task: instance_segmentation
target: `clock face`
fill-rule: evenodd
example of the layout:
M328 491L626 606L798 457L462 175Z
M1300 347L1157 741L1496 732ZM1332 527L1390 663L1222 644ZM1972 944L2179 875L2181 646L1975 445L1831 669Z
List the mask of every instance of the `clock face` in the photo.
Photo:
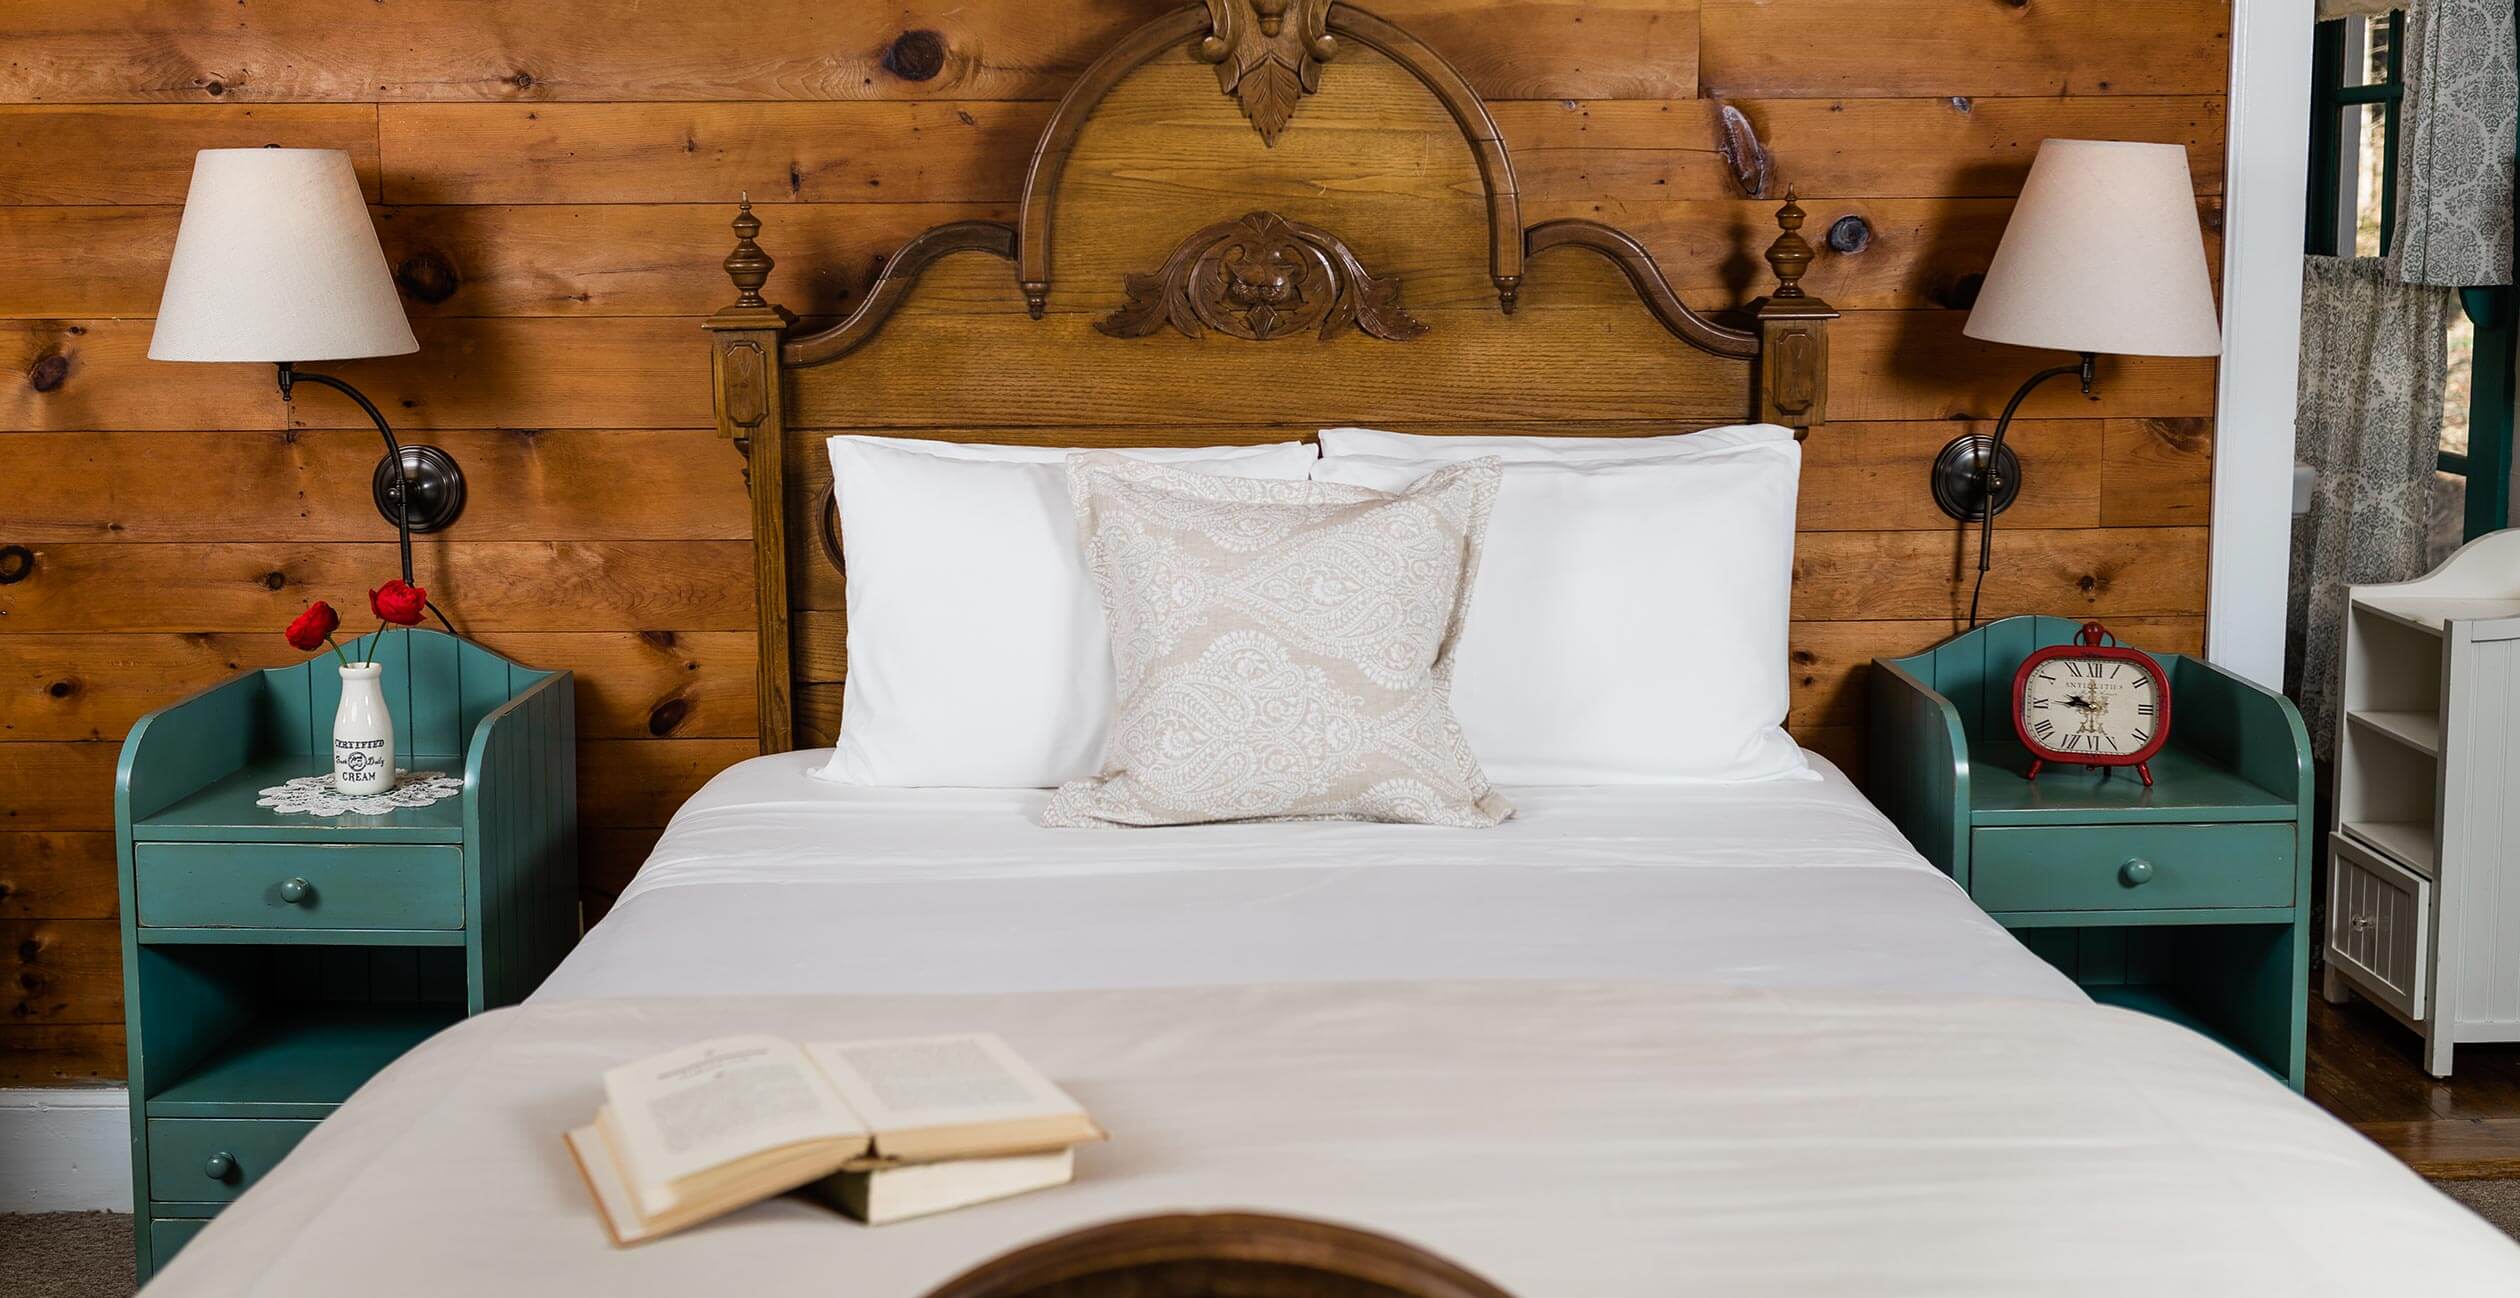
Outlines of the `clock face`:
M2119 659L2061 656L2041 662L2021 681L2021 730L2034 748L2061 758L2126 758L2148 749L2160 731L2161 687L2159 679L2139 663Z

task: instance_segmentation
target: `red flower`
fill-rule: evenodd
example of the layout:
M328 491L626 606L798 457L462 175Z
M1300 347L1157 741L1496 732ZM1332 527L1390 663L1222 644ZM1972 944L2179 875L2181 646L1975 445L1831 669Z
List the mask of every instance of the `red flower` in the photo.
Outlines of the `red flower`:
M288 643L298 650L310 652L324 648L327 642L340 625L339 615L325 602L317 600L288 625L285 634Z
M380 588L370 592L372 610L384 623L414 627L422 621L427 605L427 596L425 590L394 578Z

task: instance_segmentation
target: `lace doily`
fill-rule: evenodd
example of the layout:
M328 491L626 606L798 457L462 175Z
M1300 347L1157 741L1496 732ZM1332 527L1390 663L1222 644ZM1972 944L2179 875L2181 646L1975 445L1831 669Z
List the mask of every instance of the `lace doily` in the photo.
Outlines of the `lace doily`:
M281 785L259 790L258 805L286 814L302 813L319 816L362 815L386 815L397 809L426 806L461 794L464 779L437 771L397 770L395 786L385 792L366 794L346 794L337 789L330 774L295 778Z

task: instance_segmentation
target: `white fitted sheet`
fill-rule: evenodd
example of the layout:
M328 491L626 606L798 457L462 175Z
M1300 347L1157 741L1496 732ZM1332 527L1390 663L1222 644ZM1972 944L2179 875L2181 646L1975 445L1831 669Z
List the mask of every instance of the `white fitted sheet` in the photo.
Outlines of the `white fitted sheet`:
M1329 822L1122 830L1049 830L1036 823L1046 791L848 788L814 778L826 754L805 751L751 760L720 774L678 813L640 875L534 999L706 993L981 992L1406 978L1592 978L2076 998L2082 994L1981 914L1949 879L1922 860L1841 773L1814 755L1822 780L1723 786L1508 789L1519 817L1484 831Z

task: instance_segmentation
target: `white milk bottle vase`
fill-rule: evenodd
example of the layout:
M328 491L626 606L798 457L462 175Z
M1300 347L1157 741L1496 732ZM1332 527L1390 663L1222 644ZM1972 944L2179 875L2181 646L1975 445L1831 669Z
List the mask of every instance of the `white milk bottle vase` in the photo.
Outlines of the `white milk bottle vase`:
M390 791L395 784L396 758L393 724L382 689L382 665L374 661L340 665L341 695L334 722L333 741L334 784L344 794L374 794Z

